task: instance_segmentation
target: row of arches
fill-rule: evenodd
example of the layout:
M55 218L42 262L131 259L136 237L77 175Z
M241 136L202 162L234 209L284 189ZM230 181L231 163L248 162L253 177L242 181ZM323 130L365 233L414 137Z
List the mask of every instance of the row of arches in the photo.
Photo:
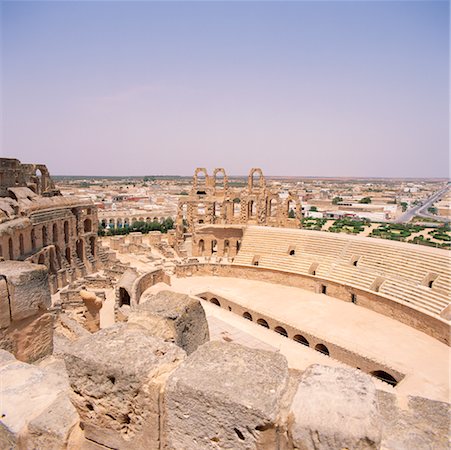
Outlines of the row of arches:
M398 383L395 377L383 370L375 370L368 373L371 375L395 387ZM294 334L292 338L295 341L305 346L310 347L311 345L308 339L303 334ZM320 342L315 345L313 349L327 356L331 356L329 348L325 344ZM273 328L273 331L289 339L289 335L287 331L283 326L278 325ZM271 329L268 321L262 318L258 318L255 323L269 330ZM252 314L245 310L242 314L243 318L250 321L254 321ZM219 299L215 297L211 297L209 301L219 307L221 307L221 303ZM203 300L207 300L207 296L202 296ZM228 310L232 312L232 309L229 305Z
M119 228L128 227L132 225L137 222L143 222L147 223L156 222L162 223L165 219L165 217L155 217L157 216L151 217L138 216L136 217L131 217L109 218L103 218L99 219L99 226L106 228Z

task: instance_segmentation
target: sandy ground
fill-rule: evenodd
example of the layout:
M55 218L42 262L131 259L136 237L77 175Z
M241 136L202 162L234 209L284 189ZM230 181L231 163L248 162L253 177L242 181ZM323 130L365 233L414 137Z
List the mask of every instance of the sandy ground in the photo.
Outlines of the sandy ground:
M249 280L215 277L192 277L179 279L173 278L170 289L194 295L207 290L228 299L274 318L360 354L368 356L407 375L394 390L401 395L418 395L441 401L449 401L449 373L450 351L449 347L418 331L394 320L353 304L344 302L321 294L316 294L302 289ZM212 339L229 339L249 346L268 346L284 354L287 358L291 367L301 370L314 363L334 365L344 365L309 348L266 329L235 314L203 301L210 327ZM150 288L146 293L169 288L166 284L160 283ZM385 387L389 385L377 382Z

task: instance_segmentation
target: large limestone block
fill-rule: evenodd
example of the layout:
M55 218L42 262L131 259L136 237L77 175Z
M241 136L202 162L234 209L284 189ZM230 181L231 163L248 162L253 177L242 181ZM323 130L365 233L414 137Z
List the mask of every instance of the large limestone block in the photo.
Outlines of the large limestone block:
M203 345L187 358L169 378L165 393L165 413L164 424L166 449L188 450L211 449L284 449L286 444L281 421L280 405L288 387L289 377L287 362L282 354L248 348L237 344L214 341Z
M18 321L39 313L40 311L48 309L51 305L51 297L46 266L38 265L27 262L13 261L0 262L0 275L6 278L8 286L9 297L11 316L12 321Z
M64 379L57 374L34 366L6 358L2 351L2 359L5 363L0 368L0 409L0 448L61 450L65 449L73 431L78 426L79 420L77 412L68 397L68 386Z
M63 350L73 394L72 400L80 415L85 434L88 439L108 447L124 449L159 449L160 429L160 392L169 373L175 369L185 357L185 352L176 346L153 336L149 331L138 325L124 324L117 324L74 342Z
M10 312L9 297L6 279L0 277L0 329L4 328L9 326L11 321Z
M209 341L209 331L204 309L199 300L192 298L187 295L169 291L162 291L153 296L148 297L146 301L133 308L128 318L129 323L137 323L148 329L155 335L167 341L173 342L185 350L188 355L194 351L201 345Z
M38 360L52 353L53 349L53 317L52 313L40 312L36 315L19 321L12 322L8 328L0 329L0 348L8 351L14 354L16 358L21 361L30 363Z
M407 396L407 404L398 405L396 395L387 392L377 391L379 406L383 420L383 427L382 448L386 449L447 450L451 448L450 422L451 414L451 407L449 403L432 400L420 397Z
M376 449L380 447L382 425L378 407L375 387L369 376L352 369L341 368L317 365L311 365L303 374L291 406L291 414L292 422L290 431L295 449L307 450L366 449Z

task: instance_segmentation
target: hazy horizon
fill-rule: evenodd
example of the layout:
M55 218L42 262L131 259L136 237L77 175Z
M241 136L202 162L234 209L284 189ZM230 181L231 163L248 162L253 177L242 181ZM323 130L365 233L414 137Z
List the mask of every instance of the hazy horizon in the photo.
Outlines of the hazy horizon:
M1 6L2 42L2 123L1 156L19 158L23 163L39 162L47 165L52 175L101 176L192 175L196 167L224 167L227 173L247 173L251 167L261 167L265 175L330 178L449 178L449 2L435 1L207 2L105 2L2 1Z

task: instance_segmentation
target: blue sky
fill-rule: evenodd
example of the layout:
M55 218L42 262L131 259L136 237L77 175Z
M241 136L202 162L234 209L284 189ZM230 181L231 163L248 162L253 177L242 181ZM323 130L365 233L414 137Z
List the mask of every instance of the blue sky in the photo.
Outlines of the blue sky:
M195 167L225 167L230 174L247 174L249 167L262 167L266 174L312 176L448 177L449 166L449 3L433 1L411 1L163 2L48 2L2 1L2 155L47 164L52 174L124 175L157 174L192 174Z

